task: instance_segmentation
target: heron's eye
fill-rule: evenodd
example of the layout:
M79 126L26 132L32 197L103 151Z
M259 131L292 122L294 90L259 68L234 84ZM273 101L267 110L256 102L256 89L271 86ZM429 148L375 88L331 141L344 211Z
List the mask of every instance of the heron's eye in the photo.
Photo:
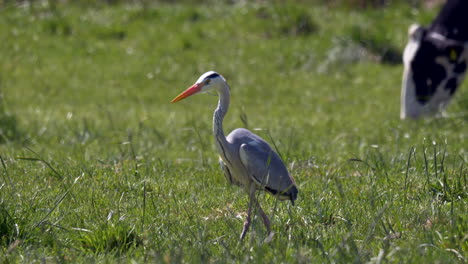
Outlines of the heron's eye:
M212 79L206 79L204 83L206 85L210 84L211 80Z

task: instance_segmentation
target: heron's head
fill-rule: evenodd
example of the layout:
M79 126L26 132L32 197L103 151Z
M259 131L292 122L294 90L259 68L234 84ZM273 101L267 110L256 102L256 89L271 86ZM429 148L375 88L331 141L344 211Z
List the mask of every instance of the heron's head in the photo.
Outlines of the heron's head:
M217 91L223 87L227 83L223 76L218 73L214 71L208 71L199 77L199 79L190 87L176 97L171 101L173 103L195 94L200 93L212 91Z

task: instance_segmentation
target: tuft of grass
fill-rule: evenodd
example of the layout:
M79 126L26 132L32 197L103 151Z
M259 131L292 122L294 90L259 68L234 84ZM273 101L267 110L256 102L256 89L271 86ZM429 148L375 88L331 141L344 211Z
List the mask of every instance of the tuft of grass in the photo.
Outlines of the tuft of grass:
M85 252L89 251L94 254L111 253L124 254L133 248L142 246L143 240L137 233L134 226L125 223L119 222L115 224L111 222L97 226L95 230L81 230L81 235L79 239L80 243L79 247Z

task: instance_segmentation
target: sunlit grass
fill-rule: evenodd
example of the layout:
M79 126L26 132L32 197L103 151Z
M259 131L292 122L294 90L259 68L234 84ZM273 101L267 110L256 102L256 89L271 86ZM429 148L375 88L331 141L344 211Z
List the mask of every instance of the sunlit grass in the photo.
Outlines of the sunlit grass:
M131 262L243 262L324 263L328 262L453 263L467 261L467 208L466 82L447 110L449 118L434 118L411 122L399 120L399 100L402 66L395 61L386 61L386 52L399 53L405 45L407 28L413 22L428 23L437 10L418 10L405 5L363 11L302 4L247 3L227 5L176 5L160 4L144 8L138 5L81 6L75 5L5 7L0 12L0 93L0 260L7 262ZM226 77L232 89L232 103L224 125L226 133L237 127L247 127L275 145L295 178L300 191L296 206L278 202L271 196L259 194L260 201L271 218L275 235L272 243L264 244L265 230L259 218L254 220L253 229L244 242L238 241L248 201L242 190L227 184L219 167L211 133L212 112L217 101L215 96L197 96L173 105L169 101L207 70L217 70Z

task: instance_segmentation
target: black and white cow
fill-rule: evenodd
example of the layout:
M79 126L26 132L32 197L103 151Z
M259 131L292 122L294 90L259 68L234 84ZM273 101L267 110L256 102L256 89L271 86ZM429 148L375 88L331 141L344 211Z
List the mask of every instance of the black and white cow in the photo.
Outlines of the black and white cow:
M409 40L403 54L404 69L401 99L401 118L416 118L437 113L444 109L463 80L466 72L468 59L468 0L448 0L432 23L428 28L417 25L409 26Z

